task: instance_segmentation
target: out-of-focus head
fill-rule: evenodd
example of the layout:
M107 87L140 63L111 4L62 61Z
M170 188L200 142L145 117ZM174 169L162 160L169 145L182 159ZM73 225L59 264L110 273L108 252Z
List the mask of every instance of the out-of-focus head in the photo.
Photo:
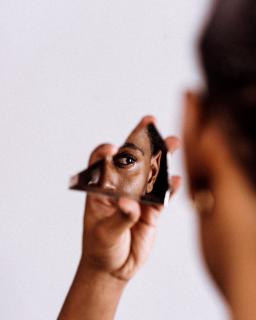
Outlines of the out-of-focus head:
M215 94L219 95L240 90L246 86L256 84L256 65L255 61L256 47L256 40L255 36L256 24L256 2L252 0L217 0L213 12L200 39L199 46L200 55L208 90L210 94Z
M205 80L205 87L200 94L188 93L186 97L184 132L186 159L191 194L195 199L200 194L202 209L209 213L200 217L201 232L204 255L211 271L221 286L222 285L230 247L226 240L229 230L240 230L230 212L234 211L238 217L248 203L249 195L254 193L256 188L256 172L255 168L256 160L256 132L255 128L256 116L256 0L220 0L215 2L213 10L200 38L199 45L200 60ZM212 208L211 193L215 202ZM234 247L236 241L234 237Z
M256 170L254 170L256 157L254 150L256 143L256 132L255 128L256 110L256 26L256 2L252 0L222 0L217 2L214 12L200 40L199 48L203 70L206 82L206 91L203 98L201 110L202 122L206 122L214 118L218 121L225 133L234 158L239 164L255 187L256 187Z
M192 104L199 105L196 111L197 115L191 113L192 122L195 116L197 124L201 129L209 124L214 123L220 128L225 136L233 158L240 166L251 182L256 188L256 170L254 170L256 157L254 150L256 143L256 132L255 128L256 110L256 4L255 0L219 0L215 4L212 14L200 38L199 45L199 51L202 68L205 80L205 88L203 93L198 96L189 94L189 99ZM195 123L186 123L189 127Z

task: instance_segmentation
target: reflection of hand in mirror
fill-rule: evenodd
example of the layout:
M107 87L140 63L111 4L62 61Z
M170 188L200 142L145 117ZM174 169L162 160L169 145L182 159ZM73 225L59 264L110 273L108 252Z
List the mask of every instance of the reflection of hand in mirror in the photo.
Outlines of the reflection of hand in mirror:
M81 259L75 279L62 309L59 319L74 319L76 315L87 315L88 320L92 314L94 319L102 319L102 314L100 310L104 308L104 319L113 319L117 302L125 285L147 258L149 254L155 237L157 221L163 206L158 204L147 204L139 203L129 197L112 198L96 193L89 193L87 197L84 220L83 246ZM152 117L145 117L137 127L139 136L136 130L130 135L123 146L118 149L111 145L102 145L94 150L89 161L89 165L96 164L101 158L114 159L113 163L108 164L111 169L106 168L100 182L105 187L111 189L121 188L125 192L151 192L156 180L162 153L157 152L151 156L152 152L146 131L140 129L145 129L149 122L152 122ZM175 151L179 145L178 138L170 137L165 140L167 151L171 153ZM178 189L180 177L172 177L169 183L174 193ZM126 186L125 181L130 179L134 181L134 177L139 177L132 186ZM108 293L102 295L102 290ZM111 173L110 179L106 177ZM76 307L79 301L79 308Z
M106 157L99 155L99 161L92 165L86 170L71 179L71 189L98 192L117 197L120 196L129 196L137 200L139 199L144 202L151 203L158 203L163 204L169 197L169 189L167 163L167 148L164 141L157 130L151 117L147 117L147 123L145 119L136 127L128 137L123 145L116 151L114 155Z

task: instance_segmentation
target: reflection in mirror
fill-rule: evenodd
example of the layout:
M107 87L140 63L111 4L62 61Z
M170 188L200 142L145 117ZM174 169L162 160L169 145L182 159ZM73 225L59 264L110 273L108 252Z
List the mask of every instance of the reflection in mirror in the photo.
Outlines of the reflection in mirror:
M144 203L149 204L155 203L158 204L166 204L169 199L170 192L168 180L167 155L167 149L164 142L154 124L149 124L144 127L138 126L133 130L124 143L113 157L105 158L95 163L87 169L70 178L69 188L73 190L78 190L98 193L117 198L121 196L128 196Z

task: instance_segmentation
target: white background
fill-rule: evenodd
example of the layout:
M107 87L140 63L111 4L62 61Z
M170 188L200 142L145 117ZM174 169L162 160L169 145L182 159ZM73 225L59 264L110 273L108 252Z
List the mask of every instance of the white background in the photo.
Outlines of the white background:
M179 134L181 126L182 92L186 87L195 86L200 82L195 45L196 37L209 6L209 0L132 0L128 1L116 0L43 0L0 0L0 38L1 42L0 59L0 178L0 319L46 320L56 318L73 277L80 255L84 193L67 191L68 176L84 168L91 149L101 142L120 143L144 114L153 114L158 118L159 128L163 134ZM122 298L116 318L124 320L181 319L211 320L226 319L227 312L206 273L202 263L197 239L196 218L188 201L184 186L162 215L159 225L158 237L149 261L128 286ZM172 171L181 174L185 181L181 151L173 157Z

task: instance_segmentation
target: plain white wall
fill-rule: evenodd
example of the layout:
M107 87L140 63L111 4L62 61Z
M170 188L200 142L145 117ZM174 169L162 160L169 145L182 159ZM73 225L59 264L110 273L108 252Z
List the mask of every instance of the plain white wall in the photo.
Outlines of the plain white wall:
M144 114L154 114L158 119L160 129L163 134L179 134L181 125L181 95L184 88L197 85L200 81L195 52L195 39L209 5L209 0L132 0L128 1L108 0L54 0L1 0L0 5L0 37L1 41L0 60L0 130L1 134L0 147L0 213L1 217L0 232L0 319L46 320L56 318L73 277L80 254L84 193L67 191L68 176L84 168L90 151L98 144L105 141L120 143ZM163 214L159 224L158 237L149 261L128 286L120 303L116 319L129 320L150 319L187 319L206 320L226 319L227 312L204 270L198 247L196 231L196 219L183 187ZM172 171L184 175L181 152L173 157Z

